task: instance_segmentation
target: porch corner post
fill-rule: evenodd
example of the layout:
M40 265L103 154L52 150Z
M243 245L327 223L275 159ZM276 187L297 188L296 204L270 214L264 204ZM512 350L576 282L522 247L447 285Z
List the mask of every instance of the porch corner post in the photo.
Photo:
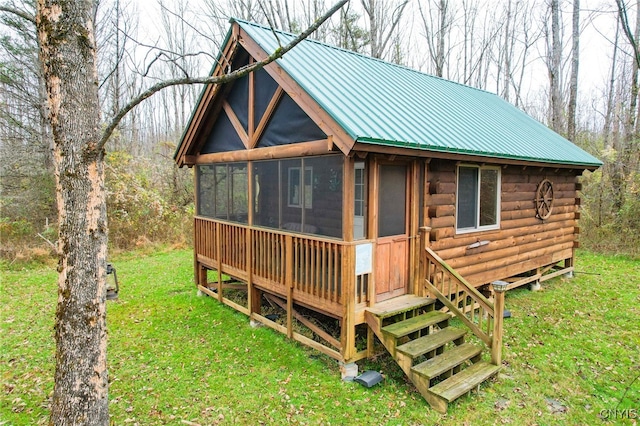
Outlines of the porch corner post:
M216 231L215 232L216 254L218 267L217 276L218 285L217 288L217 295L219 303L223 303L223 288L222 257L223 244L222 241L222 226L219 222L215 222L215 227Z
M256 303L255 297L256 299L255 290L253 284L253 231L251 227L246 227L245 244L246 249L245 254L245 266L247 277L247 307L249 311L249 319L254 320L254 307Z
M285 283L287 290L287 335L289 338L293 338L293 289L294 285L293 280L293 270L294 266L293 261L293 237L290 235L285 235Z
M492 364L499 366L502 362L503 330L503 321L505 301L505 291L506 293L508 283L504 281L496 281L492 283L493 292L495 296L494 299L494 318L491 351L491 358Z
M342 353L344 361L348 361L355 356L355 245L343 245L344 254L343 259L342 280L343 286L342 290L343 314L341 336Z
M194 274L194 278L196 289L199 287L201 278L200 267L197 256L198 252L198 223L195 217L193 219L193 242L194 240L193 248Z

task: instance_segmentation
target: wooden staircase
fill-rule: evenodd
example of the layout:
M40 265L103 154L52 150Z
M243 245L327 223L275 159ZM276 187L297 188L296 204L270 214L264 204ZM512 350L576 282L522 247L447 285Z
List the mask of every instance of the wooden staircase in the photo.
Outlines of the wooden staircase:
M436 299L411 295L405 295L378 304L366 310L365 317L369 326L430 405L439 412L445 413L449 403L476 388L481 384L498 373L500 366L481 359L486 347L464 342L467 330L449 326L449 321L453 315L435 310Z

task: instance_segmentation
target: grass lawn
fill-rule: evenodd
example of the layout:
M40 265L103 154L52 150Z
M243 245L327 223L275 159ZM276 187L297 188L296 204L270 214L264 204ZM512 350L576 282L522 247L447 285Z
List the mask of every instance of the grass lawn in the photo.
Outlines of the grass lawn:
M444 416L433 411L387 355L359 363L360 370L375 369L385 374L385 381L370 389L340 380L337 362L293 342L269 328L250 328L247 317L207 297L197 297L193 282L191 251L179 250L146 255L127 253L113 259L120 282L120 299L108 302L110 405L112 425L202 424L431 424L448 425L509 424L519 425L586 424L636 424L640 413L640 260L579 252L575 279L555 279L543 284L543 291L531 292L525 288L509 291L505 302L513 317L505 320L504 369L496 382L483 386L478 394L458 399ZM2 386L0 397L0 425L47 424L54 363L53 325L56 299L56 268L31 267L20 269L3 265L0 295L0 373Z

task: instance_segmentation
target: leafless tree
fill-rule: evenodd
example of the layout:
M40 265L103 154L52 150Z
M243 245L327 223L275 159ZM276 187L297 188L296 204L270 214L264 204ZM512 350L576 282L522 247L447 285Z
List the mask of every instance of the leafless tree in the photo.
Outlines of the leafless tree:
M578 93L578 80L579 58L580 54L579 50L580 30L580 0L573 0L572 25L572 39L571 62L571 70L569 88L569 99L567 107L567 136L570 141L575 141L576 137L576 109Z
M551 128L560 134L564 131L562 111L563 111L562 93L561 89L562 85L562 60L561 17L560 0L551 0L550 5L551 25L550 34L548 27L546 32L547 44L547 66L549 78L549 106L550 118L549 123Z
M370 53L372 57L379 58L383 58L388 48L390 42L395 35L407 4L409 0L401 0L399 3L392 0L360 0L368 19L369 27L369 35Z
M0 159L0 214L11 221L27 221L36 232L45 231L50 220L54 223L55 211L55 201L52 176L53 162L51 139L51 130L46 121L46 106L43 101L44 83L41 70L38 64L38 48L32 22L24 19L24 16L33 16L33 3L26 1L17 1L13 6L22 16L14 14L4 14L0 16L2 27L0 42ZM3 247L8 250L3 240Z
M433 64L435 75L441 77L445 77L444 70L449 56L448 53L447 42L450 36L453 18L451 8L448 0L433 0L429 0L425 6L422 2L418 3L429 54Z

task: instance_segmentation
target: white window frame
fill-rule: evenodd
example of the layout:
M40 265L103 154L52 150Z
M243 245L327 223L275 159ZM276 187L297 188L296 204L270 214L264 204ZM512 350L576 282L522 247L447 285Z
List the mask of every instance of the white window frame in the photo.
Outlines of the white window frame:
M496 230L500 229L501 203L501 168L497 166L482 166L471 164L459 164L456 170L456 193L455 218L456 234L462 234L483 231ZM459 187L460 181L460 168L464 168L474 168L478 169L478 184L476 188L476 197L477 201L476 208L476 226L472 227L458 228L459 195L460 193ZM481 178L482 170L493 170L497 171L497 183L496 206L496 224L480 226L480 193L482 177Z

